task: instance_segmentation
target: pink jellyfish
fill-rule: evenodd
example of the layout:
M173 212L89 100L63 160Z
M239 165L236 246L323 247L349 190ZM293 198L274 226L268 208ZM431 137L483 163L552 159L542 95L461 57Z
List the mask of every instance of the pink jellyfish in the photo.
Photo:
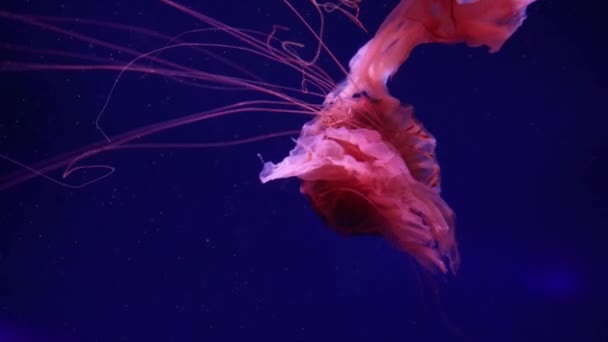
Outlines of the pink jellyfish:
M381 234L391 241L401 250L411 255L428 271L445 273L457 271L460 261L454 229L454 213L440 195L440 170L435 154L436 141L433 137L414 116L412 107L402 104L388 93L386 82L406 59L413 48L420 43L465 43L471 46L487 45L493 53L498 50L523 22L526 7L534 0L402 0L386 19L374 37L357 52L350 62L350 71L346 80L326 98L325 105L317 117L304 125L295 147L285 159L277 164L269 162L265 164L260 176L262 182L291 177L301 178L301 192L311 200L313 205L330 227L345 235Z
M312 62L303 61L287 51L274 48L273 43L287 48L291 43L277 39L273 33L264 41L257 32L236 29L170 0L160 1L238 40L242 45L191 43L175 37L170 45L144 54L127 47L123 47L60 28L45 20L0 11L0 17L25 23L129 54L137 57L126 65L48 65L32 63L8 63L2 66L8 70L105 70L120 71L119 77L127 71L161 75L180 80L194 80L213 85L217 84L254 91L270 96L275 100L245 101L161 123L149 125L111 138L104 133L105 140L34 167L29 167L0 153L0 158L24 167L27 172L0 180L0 191L40 175L61 185L78 188L107 177L115 169L104 165L78 166L79 161L102 152L118 149L168 147L172 144L134 144L134 140L173 128L229 114L261 111L315 115L302 129L295 147L285 159L277 164L266 162L260 176L262 182L297 176L302 180L301 189L330 228L348 236L366 234L383 235L403 251L413 256L423 267L432 272L455 273L461 264L454 229L454 213L440 196L440 169L435 155L436 141L415 117L412 107L401 103L389 94L386 83L393 76L415 46L424 43L465 43L471 46L486 46L496 52L524 21L526 8L533 0L402 0L386 19L374 37L357 52L350 62L350 69L344 82L335 87L327 74L314 63L322 47L329 52L323 43L321 35L313 32L320 45ZM265 82L192 69L159 57L157 53L177 47L203 48L220 47L245 51L285 65L303 74L322 91L325 101L322 106L307 103L287 94L289 87L279 87ZM53 179L45 174L64 166L63 179L81 169L100 169L108 172L91 181L73 186ZM344 8L356 9L359 0L340 0L339 4L320 4L315 0L310 1L319 10L348 12ZM59 56L80 57L79 55L57 51ZM227 144L186 144L186 146L207 146ZM141 31L148 36L158 36L157 32ZM231 143L244 143L257 140L252 138ZM150 67L143 62L155 62L157 67ZM270 134L261 138L282 135ZM96 58L84 58L96 62ZM106 25L117 28L121 25ZM293 9L289 1L284 2Z

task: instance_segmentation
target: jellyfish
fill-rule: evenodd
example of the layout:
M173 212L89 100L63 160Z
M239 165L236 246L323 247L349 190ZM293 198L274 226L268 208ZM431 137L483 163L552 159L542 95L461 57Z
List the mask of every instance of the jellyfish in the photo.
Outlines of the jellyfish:
M415 116L412 105L403 104L389 93L387 83L405 61L414 47L424 43L465 43L473 47L484 45L495 53L524 21L526 7L534 0L402 0L388 16L371 40L361 47L350 61L345 80L336 85L324 70L314 64L323 49L341 66L322 40L323 15L319 31L314 32L298 12L294 12L316 38L318 45L313 58L307 61L294 54L290 47L298 45L276 38L276 29L268 36L255 31L236 29L171 0L159 1L210 26L197 32L222 32L238 41L239 45L193 42L181 36L169 37L147 30L135 30L148 37L158 37L169 42L165 46L145 53L59 27L60 18L30 17L0 10L0 19L20 22L133 56L129 63L105 63L97 58L63 51L53 51L54 55L84 60L89 64L2 63L2 70L101 70L118 72L118 76L95 123L104 140L30 167L2 153L0 158L22 167L26 171L0 178L0 191L39 176L66 187L81 188L111 175L115 168L107 165L81 165L83 160L108 150L178 147L176 144L140 143L139 139L170 129L236 113L265 112L309 115L313 118L302 127L289 155L279 163L265 162L259 177L262 183L296 176L301 180L301 191L330 228L345 236L378 235L385 237L430 272L444 274L457 272L460 262L454 227L455 215L441 196L440 171L435 152L436 140ZM121 76L130 72L157 75L195 85L249 90L271 98L244 101L141 127L111 137L100 128L99 121ZM180 48L203 49L214 47L242 51L276 62L300 73L308 84L313 84L317 90L305 92L323 99L316 103L306 102L293 95L295 89L260 80L234 63L229 64L243 73L239 76L225 75L185 66L160 56L163 51ZM318 12L341 12L357 23L357 1L348 0L324 4L311 0ZM231 142L182 144L181 147L207 147L246 143L293 133L280 132ZM78 170L103 170L102 176L74 185L63 181ZM51 177L48 173L63 167L62 181ZM104 24L101 26L124 30L124 26ZM20 47L37 54L49 51ZM96 22L78 19L74 22L101 25ZM209 58L223 60L221 56L207 54ZM285 4L293 10L291 2L284 0Z
M435 153L436 143L434 138L415 117L413 108L390 95L386 85L389 78L393 76L415 46L424 43L465 43L472 47L485 45L495 53L524 21L526 7L533 0L402 0L384 21L373 38L362 47L350 61L350 71L345 81L328 95L320 114L304 125L289 155L279 163L266 162L260 175L262 182L297 176L301 181L300 191L307 197L329 227L346 236L371 235L382 235L403 251L411 255L427 270L434 273L456 273L461 263L455 235L455 214L441 197L440 170Z

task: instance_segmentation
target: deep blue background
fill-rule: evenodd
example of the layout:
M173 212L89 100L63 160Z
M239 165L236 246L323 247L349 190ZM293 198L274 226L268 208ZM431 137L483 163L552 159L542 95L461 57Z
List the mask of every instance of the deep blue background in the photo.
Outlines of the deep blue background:
M295 179L261 186L257 177L261 166L256 153L276 162L293 146L288 138L223 149L180 149L111 152L92 160L118 167L114 176L81 190L70 190L38 178L0 194L0 341L226 341L230 340L299 341L472 341L608 341L605 246L608 226L608 149L605 21L599 8L543 0L530 6L528 20L497 55L461 46L425 46L417 49L389 86L394 95L416 107L417 114L438 140L446 198L458 215L457 232L463 261L460 273L447 283L425 276L411 261L380 238L343 239L326 229L299 192ZM0 152L31 164L101 139L93 124L115 75L107 72L4 72L0 74ZM251 94L203 90L148 76L130 75L120 84L102 124L110 134L248 98ZM69 1L4 2L0 7L20 13L93 18L102 21L144 26L171 36L201 24L155 1ZM293 27L283 38L304 41L311 48L315 43L280 0L183 1L197 10L236 26L268 32L274 23ZM299 128L307 117L257 114L215 120L171 131L148 141L204 142ZM1 41L32 47L42 47L92 54L108 61L116 53L0 18ZM329 15L326 42L343 63L370 37L342 17ZM144 51L163 44L156 39L68 22L61 26ZM275 83L297 85L299 76L250 56L227 52L228 57ZM361 20L372 33L397 1L367 1L362 4ZM184 50L166 56L199 68L223 72L231 71ZM56 61L10 48L1 50L1 60ZM340 71L324 57L319 63L338 81ZM296 1L300 10L316 25L315 13L305 2ZM0 162L0 178L19 169L12 164Z

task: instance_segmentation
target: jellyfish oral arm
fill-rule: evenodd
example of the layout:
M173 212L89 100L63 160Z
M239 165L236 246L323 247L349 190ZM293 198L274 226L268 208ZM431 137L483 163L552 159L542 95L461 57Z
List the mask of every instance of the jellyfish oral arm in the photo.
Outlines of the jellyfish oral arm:
M526 7L535 0L402 0L385 20L373 38L361 47L349 63L350 70L348 80L339 93L332 93L331 98L338 96L349 96L364 91L372 97L378 97L387 92L386 85L389 78L394 75L408 57L414 47L424 43L442 43L446 44L463 43L473 47L486 46L493 52L498 51L509 37L520 27L526 17Z

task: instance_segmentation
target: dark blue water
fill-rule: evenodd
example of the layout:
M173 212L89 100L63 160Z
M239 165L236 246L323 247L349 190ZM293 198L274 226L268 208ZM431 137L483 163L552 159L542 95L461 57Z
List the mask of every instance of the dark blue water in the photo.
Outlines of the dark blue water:
M463 264L458 276L447 281L426 275L409 259L379 237L342 238L328 230L299 193L296 179L260 185L258 152L267 160L279 160L293 147L289 137L220 149L167 149L114 151L86 160L90 164L110 164L118 169L112 176L78 191L38 178L0 193L0 341L463 341L608 341L605 250L608 225L608 153L605 98L607 94L605 25L598 9L567 6L546 0L531 5L526 22L497 55L461 46L426 46L418 48L390 84L392 94L415 107L418 116L438 140L438 154L443 173L444 197L457 213L457 233ZM117 74L97 71L0 72L0 152L31 164L103 139L93 123ZM101 123L109 135L257 96L253 93L205 90L158 77L130 74L119 83ZM203 25L156 1L59 2L3 3L0 9L30 15L52 15L67 18L81 17L144 27L171 36ZM238 27L269 31L274 23L293 28L281 38L307 43L301 58L311 58L315 41L280 0L183 1L187 6ZM300 128L307 116L256 113L198 123L151 137L146 142L209 142ZM115 52L6 19L0 19L1 41L31 48L47 48L96 56L106 61L129 59ZM343 64L370 36L341 16L328 15L325 41ZM58 26L143 51L164 45L159 40L127 32L69 22ZM272 82L299 87L300 76L250 55L217 49L219 53ZM195 68L228 74L234 70L186 49L162 55ZM397 1L363 2L360 19L372 33ZM71 61L65 57L47 57L3 47L0 59L44 63ZM296 0L298 9L316 26L319 20L307 2ZM337 81L343 76L325 55L318 63ZM14 164L0 162L0 177L19 170ZM236 42L212 33L200 36L201 41ZM93 171L74 175L72 184L96 176ZM60 170L48 175L60 178Z

